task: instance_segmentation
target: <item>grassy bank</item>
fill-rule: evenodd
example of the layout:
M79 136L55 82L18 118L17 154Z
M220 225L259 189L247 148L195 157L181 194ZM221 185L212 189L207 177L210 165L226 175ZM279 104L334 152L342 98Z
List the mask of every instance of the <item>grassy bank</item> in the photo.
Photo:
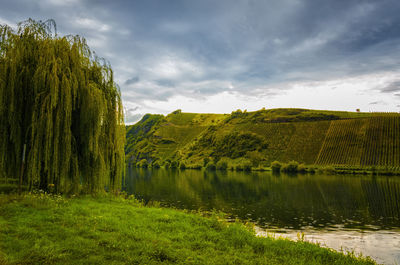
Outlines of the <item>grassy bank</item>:
M96 198L86 197L67 199L63 197L38 194L21 197L9 195L0 195L0 264L181 264L376 264L370 260L362 259L329 250L309 243L256 237L250 229L241 224L228 224L220 220L216 215L206 218L194 213L187 213L172 209L144 207L134 199L114 198L108 197Z

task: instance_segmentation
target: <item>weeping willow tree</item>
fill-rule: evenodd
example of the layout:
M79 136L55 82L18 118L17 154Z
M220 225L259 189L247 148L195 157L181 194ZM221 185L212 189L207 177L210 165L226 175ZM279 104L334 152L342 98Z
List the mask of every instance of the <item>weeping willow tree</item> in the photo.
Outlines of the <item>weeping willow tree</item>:
M89 48L84 39L78 36L69 36L59 37L55 32L55 25L54 21L38 22L30 19L19 24L15 30L7 26L0 26L0 178L21 178L22 182L30 188L40 188L46 190L49 186L54 188L57 192L70 193L82 192L93 193L104 190L104 186L114 190L120 188L124 167L125 128L123 118L123 109L119 90L113 79L113 72L109 64L96 56Z

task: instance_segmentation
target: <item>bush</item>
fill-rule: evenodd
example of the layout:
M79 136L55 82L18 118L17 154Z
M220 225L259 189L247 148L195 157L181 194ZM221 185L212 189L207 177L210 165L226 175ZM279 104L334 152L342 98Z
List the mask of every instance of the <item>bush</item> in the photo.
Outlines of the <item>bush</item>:
M156 168L156 169L160 168L160 165L158 161L154 161L152 164L152 168Z
M298 172L298 166L299 166L298 162L294 161L292 161L282 166L281 171L287 173L294 173Z
M244 169L242 164L238 164L235 166L235 170L238 171L243 171L243 169Z
M299 164L298 167L298 172L302 173L306 173L307 171L307 167L303 164Z
M219 170L227 170L228 166L227 162L222 160L221 160L217 162L216 168Z
M314 174L316 172L316 168L314 167L309 167L308 170L309 173Z
M280 162L276 161L275 161L271 163L271 167L272 171L276 173L279 172L280 172L282 165Z
M215 145L215 157L228 157L233 159L238 158L245 156L247 152L252 151L260 151L267 148L268 144L266 143L264 138L254 133L240 132L235 131L226 135L220 140L217 141Z
M167 169L169 169L171 166L170 162L168 161L167 160L164 164L164 168Z
M336 169L332 166L327 166L322 169L324 173L330 174L334 174L336 171Z
M178 161L172 161L170 165L171 170L172 169L174 169L178 168L179 164L178 165Z
M209 162L206 166L206 169L209 170L216 170L216 167L214 163L213 162Z
M243 165L243 170L246 171L251 171L252 167L252 164L249 162L245 162Z
M139 167L144 168L148 168L148 163L146 159L142 159L138 164L139 164Z
M180 162L179 167L179 169L186 169L186 166L184 162Z
M180 109L178 109L174 111L173 110L172 114L181 114L182 112L182 110Z
M202 165L200 164L194 164L192 165L191 165L187 168L194 169L201 169L202 167Z

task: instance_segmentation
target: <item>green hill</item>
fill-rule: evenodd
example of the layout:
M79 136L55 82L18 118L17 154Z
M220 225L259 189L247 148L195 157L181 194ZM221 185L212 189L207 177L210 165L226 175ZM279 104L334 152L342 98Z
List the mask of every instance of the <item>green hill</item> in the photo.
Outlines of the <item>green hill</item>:
M227 114L209 114L183 113L178 110L166 116L146 114L139 123L127 127L127 143L126 150L128 163L152 164L177 166L181 164L187 167L197 167L204 166L210 161L215 164L226 164L228 168L246 164L252 167L269 167L271 163L276 160L284 163L295 161L309 165L330 165L338 167L384 167L390 170L398 170L400 166L400 113L369 113L313 110L301 109L264 109L255 112L237 111Z

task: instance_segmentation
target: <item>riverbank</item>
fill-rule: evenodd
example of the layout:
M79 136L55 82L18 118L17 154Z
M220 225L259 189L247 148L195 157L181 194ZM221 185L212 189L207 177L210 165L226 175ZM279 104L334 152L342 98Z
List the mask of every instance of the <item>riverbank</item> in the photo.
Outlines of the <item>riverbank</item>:
M281 163L277 161L273 161L269 167L261 167L263 166L254 167L249 164L241 164L234 166L225 164L223 167L219 167L212 163L211 167L209 163L206 167L198 165L188 165L176 163L175 167L167 166L159 166L157 163L156 166L150 166L145 163L139 163L135 165L129 164L126 166L147 169L163 169L182 170L191 169L195 170L222 171L248 171L246 172L254 171L258 172L271 171L275 173L298 174L313 174L318 173L334 175L333 174L363 175L386 176L400 176L400 168L396 167L367 167L335 165L328 165L324 166L318 165L308 165L300 164L296 161L292 161L288 163Z
M253 231L242 224L224 222L215 214L206 218L198 214L171 209L144 206L132 197L127 199L120 197L91 197L69 198L39 194L32 194L21 197L10 195L0 195L0 264L156 264L160 263L171 264L376 264L370 260L340 253L305 242L294 242L288 240L256 237Z

